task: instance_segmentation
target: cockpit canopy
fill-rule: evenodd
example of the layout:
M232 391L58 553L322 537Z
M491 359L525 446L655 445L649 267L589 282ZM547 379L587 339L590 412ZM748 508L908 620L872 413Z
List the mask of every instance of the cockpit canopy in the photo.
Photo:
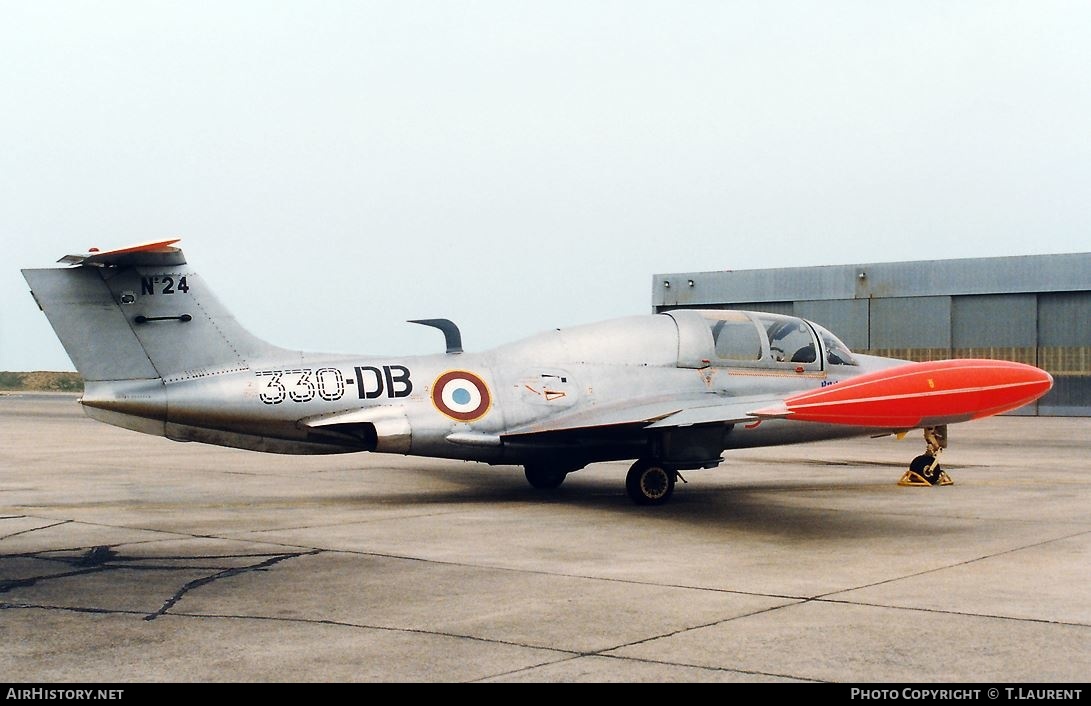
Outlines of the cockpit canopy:
M679 367L731 366L822 370L828 365L858 365L852 354L844 344L825 328L797 317L769 313L732 310L674 310L666 313L675 319L679 329Z

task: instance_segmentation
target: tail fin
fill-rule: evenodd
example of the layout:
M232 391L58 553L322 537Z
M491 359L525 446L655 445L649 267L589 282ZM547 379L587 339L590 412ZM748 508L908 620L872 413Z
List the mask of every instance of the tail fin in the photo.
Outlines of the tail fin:
M44 312L80 375L88 382L161 379L167 382L245 370L256 360L285 351L267 343L247 332L221 304L197 273L188 266L181 250L171 246L175 239L144 244L110 251L67 256L60 260L72 267L22 270L37 303Z

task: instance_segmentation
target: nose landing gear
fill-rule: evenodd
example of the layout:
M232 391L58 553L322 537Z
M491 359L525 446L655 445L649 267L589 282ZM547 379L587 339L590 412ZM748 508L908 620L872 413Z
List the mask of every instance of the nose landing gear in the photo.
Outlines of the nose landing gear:
M923 430L926 444L926 452L911 461L909 468L899 481L898 486L927 486L950 485L954 482L945 471L940 467L938 458L943 449L947 447L947 430L945 426L927 427Z

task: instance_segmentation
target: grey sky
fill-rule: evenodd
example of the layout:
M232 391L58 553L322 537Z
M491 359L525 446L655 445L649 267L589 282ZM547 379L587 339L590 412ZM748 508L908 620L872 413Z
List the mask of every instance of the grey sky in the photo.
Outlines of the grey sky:
M248 329L278 344L302 349L383 354L440 352L442 336L404 320L444 316L460 323L467 350L478 350L543 329L650 311L652 273L1091 251L1091 2L1031 2L513 2L366 2L52 2L0 0L0 233L9 264L0 273L0 370L71 370L71 364L27 292L18 268L49 266L64 254L179 235L188 258Z

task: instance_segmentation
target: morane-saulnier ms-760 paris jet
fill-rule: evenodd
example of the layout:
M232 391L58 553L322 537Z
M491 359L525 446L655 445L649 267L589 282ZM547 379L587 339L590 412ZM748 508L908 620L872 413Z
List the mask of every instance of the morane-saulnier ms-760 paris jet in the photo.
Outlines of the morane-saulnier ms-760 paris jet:
M949 483L937 460L946 443L948 425L1006 412L1038 399L1052 387L1052 376L1037 368L1012 362L967 359L920 363L855 354L821 325L791 316L732 310L681 310L623 318L544 333L481 353L463 352L457 326L445 319L416 320L444 332L445 353L420 356L335 355L279 349L245 331L187 262L175 239L63 257L64 267L22 270L34 295L86 385L80 402L88 415L103 422L172 439L287 454L367 451L521 465L534 488L556 488L572 472L594 462L635 459L626 477L627 494L639 504L661 504L671 496L680 471L717 467L725 450L855 436L879 436L923 429L927 450L911 461L903 481L921 484Z

